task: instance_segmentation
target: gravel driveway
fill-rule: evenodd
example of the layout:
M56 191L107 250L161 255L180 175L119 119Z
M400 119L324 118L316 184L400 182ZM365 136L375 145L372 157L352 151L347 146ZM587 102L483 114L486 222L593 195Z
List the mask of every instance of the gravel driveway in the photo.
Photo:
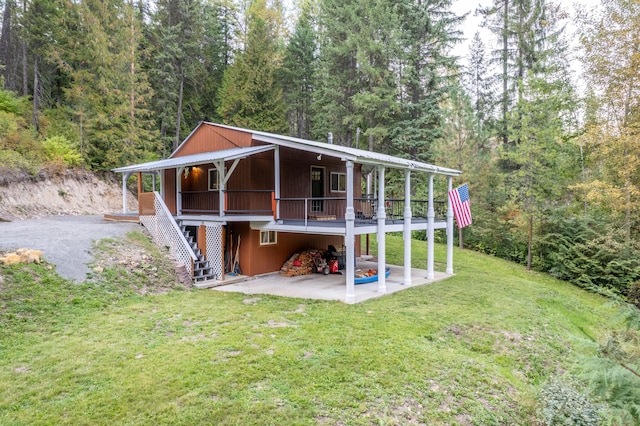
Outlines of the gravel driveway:
M0 250L15 250L19 248L36 249L41 250L46 261L55 264L58 272L62 277L79 282L83 282L90 271L87 264L94 259L89 252L94 242L106 238L120 237L133 230L141 229L140 225L134 223L114 222L104 220L103 216L57 216L38 219L21 220L10 222L0 222Z

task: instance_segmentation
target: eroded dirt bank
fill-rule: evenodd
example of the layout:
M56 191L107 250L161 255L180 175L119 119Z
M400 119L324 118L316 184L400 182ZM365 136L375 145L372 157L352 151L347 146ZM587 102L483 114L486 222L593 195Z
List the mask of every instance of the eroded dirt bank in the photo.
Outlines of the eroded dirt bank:
M122 187L118 176L108 174L100 177L88 171L68 171L63 174L36 181L32 180L26 180L0 185L0 221L11 221L21 219L41 218L50 216L100 214L122 211ZM137 211L137 200L134 195L128 194L128 211Z

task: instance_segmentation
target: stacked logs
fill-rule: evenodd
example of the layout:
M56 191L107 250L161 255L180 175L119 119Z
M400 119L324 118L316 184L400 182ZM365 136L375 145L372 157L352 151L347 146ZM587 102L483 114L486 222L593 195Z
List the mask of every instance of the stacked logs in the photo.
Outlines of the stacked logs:
M314 249L312 250L308 250L293 254L283 265L280 271L280 275L289 277L312 274L317 271L316 261L325 257L327 251Z

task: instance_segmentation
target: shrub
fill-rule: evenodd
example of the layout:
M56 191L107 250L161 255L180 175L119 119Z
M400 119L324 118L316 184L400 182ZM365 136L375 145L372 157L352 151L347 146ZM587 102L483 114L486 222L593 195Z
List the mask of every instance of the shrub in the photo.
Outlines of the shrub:
M7 91L0 89L0 111L2 111L17 114L22 114L22 109L19 101L12 92Z
M46 139L43 143L43 147L47 158L52 161L61 160L67 165L72 167L80 165L82 158L80 154L64 136L53 136Z
M596 426L600 424L600 408L589 400L588 396L580 392L570 385L557 378L554 378L547 382L541 390L538 397L540 403L539 416L543 424L550 426L570 425L583 426L587 426L591 425Z

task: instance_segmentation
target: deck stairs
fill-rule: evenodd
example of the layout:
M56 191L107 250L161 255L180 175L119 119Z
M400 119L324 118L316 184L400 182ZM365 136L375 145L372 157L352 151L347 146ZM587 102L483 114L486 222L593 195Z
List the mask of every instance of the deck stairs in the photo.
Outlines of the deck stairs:
M190 232L185 225L180 222L177 223L187 242L191 247L196 256L196 260L194 260L193 269L193 279L196 283L215 279L219 278L213 273L213 269L210 265L209 261L205 259L198 246Z

